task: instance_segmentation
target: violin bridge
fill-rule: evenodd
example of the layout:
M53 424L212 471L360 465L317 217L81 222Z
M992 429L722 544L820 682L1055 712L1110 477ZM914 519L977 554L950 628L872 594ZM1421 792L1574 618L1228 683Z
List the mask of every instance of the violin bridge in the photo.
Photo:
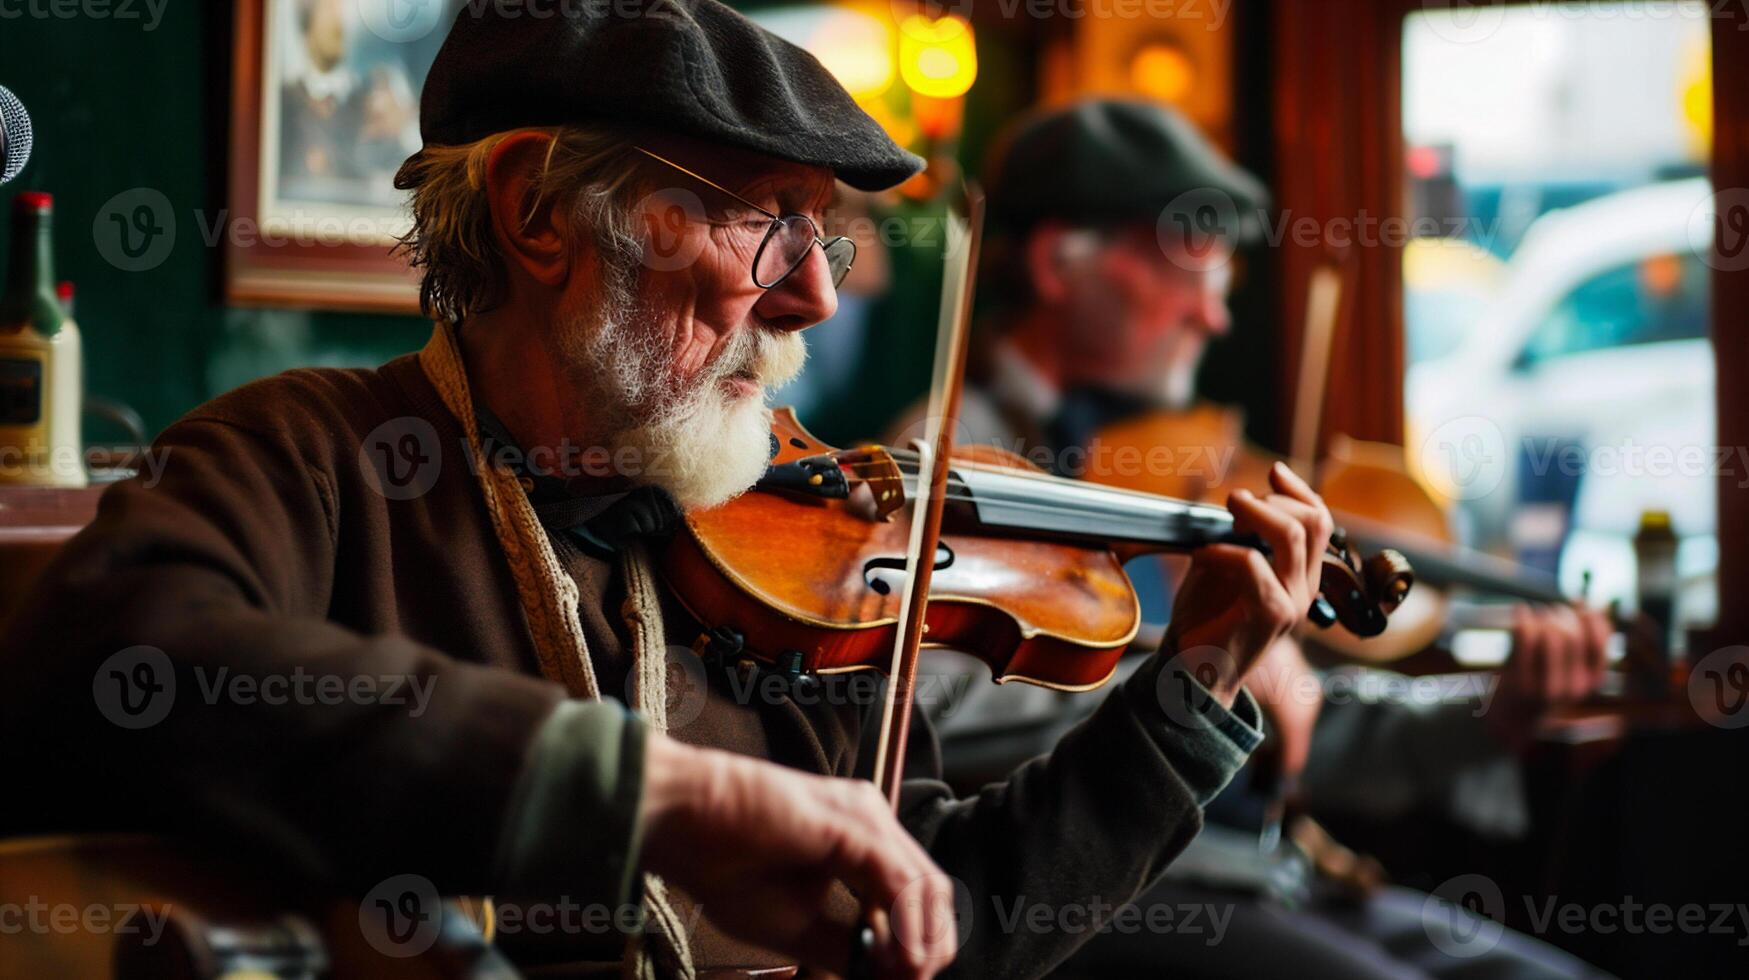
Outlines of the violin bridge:
M905 490L905 475L898 463L885 447L871 446L864 448L844 451L837 454L838 465L851 483L850 498L859 514L869 520L884 521L904 507L907 497Z

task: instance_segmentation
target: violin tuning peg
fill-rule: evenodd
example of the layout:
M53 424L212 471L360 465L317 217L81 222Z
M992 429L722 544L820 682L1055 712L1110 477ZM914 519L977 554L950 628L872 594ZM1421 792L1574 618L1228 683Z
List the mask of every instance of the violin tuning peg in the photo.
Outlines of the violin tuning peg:
M1368 591L1375 601L1388 612L1394 610L1406 599L1412 588L1415 578L1413 569L1405 557L1395 550L1386 549L1366 560L1363 572Z
M1351 554L1350 543L1345 529L1339 526L1332 529L1329 539L1329 548L1339 554L1352 566L1353 562Z

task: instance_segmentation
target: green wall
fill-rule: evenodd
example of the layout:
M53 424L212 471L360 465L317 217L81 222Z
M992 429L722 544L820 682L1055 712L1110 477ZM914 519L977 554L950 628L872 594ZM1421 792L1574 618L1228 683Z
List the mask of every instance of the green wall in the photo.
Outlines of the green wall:
M162 0L162 19L149 29L146 0L131 0L139 19L0 17L0 80L26 103L36 127L36 147L24 176L0 190L0 231L9 223L11 194L19 190L44 190L56 195L56 274L77 286L76 319L85 337L87 392L123 401L141 412L152 434L201 402L254 378L301 365L373 365L422 345L431 328L418 317L227 307L222 300L222 247L208 247L201 232L225 209L233 3L216 0ZM897 288L877 306L861 362L862 377L839 400L812 413L808 423L823 437L841 442L875 436L927 387L939 288L939 255L931 248L900 248L892 256ZM972 97L961 157L974 173L994 130L1032 100L1031 65L1023 38L980 36L981 82ZM175 213L176 241L163 264L146 271L128 272L104 260L97 243L115 196L140 188L160 191ZM88 418L88 441L111 441L122 435ZM906 218L935 209L906 205L899 210ZM8 12L31 10L21 3L4 6Z
M422 345L430 326L418 317L228 308L222 302L220 249L206 247L200 229L224 208L232 2L213 0L164 0L157 28L148 31L144 0L134 0L142 19L22 17L0 20L0 83L16 92L32 114L36 137L31 163L21 178L0 190L0 228L10 224L10 198L16 190L44 190L56 195L56 274L77 284L77 320L85 337L87 392L119 399L139 410L154 433L196 404L250 379L302 364L374 364ZM149 271L124 272L103 259L96 245L94 223L113 196L142 186L163 192L174 209L177 237L167 260ZM120 438L90 421L92 439Z

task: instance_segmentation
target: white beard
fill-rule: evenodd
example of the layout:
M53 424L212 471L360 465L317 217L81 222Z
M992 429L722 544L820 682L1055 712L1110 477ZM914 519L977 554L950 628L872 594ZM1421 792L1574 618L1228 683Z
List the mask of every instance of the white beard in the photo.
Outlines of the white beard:
M744 325L711 363L684 383L672 378L673 350L645 326L652 317L621 292L560 327L559 352L592 409L610 424L612 458L635 482L664 489L684 511L719 506L746 491L764 474L770 455L771 411L762 397L732 395L725 381L744 371L768 392L795 378L805 362L806 348L798 332L781 332L753 324Z
M1194 350L1173 349L1164 356L1154 355L1137 362L1145 369L1128 377L1110 382L1108 386L1140 398L1154 405L1174 411L1181 411L1194 406L1196 394L1196 380L1203 356L1204 344L1199 340L1179 340L1178 345L1194 344Z
M1192 363L1187 365L1175 365L1162 376L1154 393L1160 403L1173 410L1182 411L1192 406L1195 398L1195 386L1198 364Z

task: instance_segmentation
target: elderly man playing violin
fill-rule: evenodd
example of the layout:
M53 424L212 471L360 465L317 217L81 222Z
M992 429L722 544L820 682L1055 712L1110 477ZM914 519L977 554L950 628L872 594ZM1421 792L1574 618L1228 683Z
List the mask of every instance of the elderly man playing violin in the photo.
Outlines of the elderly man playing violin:
M1148 101L1093 99L1019 119L1000 139L988 172L993 233L982 294L991 297L960 418L961 440L1049 458L1066 474L1145 491L1192 495L1198 482L1230 485L1258 475L1210 465L1234 458L1235 442L1189 443L1211 435L1201 426L1179 425L1173 466L1124 469L1096 448L1115 427L1193 415L1195 377L1207 346L1233 328L1228 303L1236 248L1255 236L1268 194L1256 179L1227 160L1179 113ZM1400 887L1353 895L1363 875L1308 876L1306 855L1293 844L1259 850L1259 833L1288 785L1313 812L1359 813L1382 821L1436 809L1490 837L1520 832L1525 817L1512 758L1550 707L1585 698L1602 678L1607 622L1595 610L1522 607L1516 609L1511 654L1497 685L1434 705L1357 696L1326 699L1294 637L1278 638L1255 664L1247 683L1265 716L1270 745L1207 810L1210 824L1140 905L1229 909L1224 942L1188 931L1100 936L1068 964L1073 975L1135 975L1165 968L1206 979L1294 974L1303 978L1488 975L1560 978L1590 974L1584 963L1517 932L1483 929L1487 941L1466 945L1453 936L1483 924ZM1010 685L972 688L937 723L957 782L1041 752L1092 708L1076 695ZM1152 585L1159 619L1170 587L1157 567L1132 562L1128 567L1145 598ZM1193 609L1202 583L1190 578L1178 585L1171 622ZM1354 857L1319 836L1313 847L1350 865ZM932 671L958 670L946 654ZM888 440L906 440L910 422Z
M767 463L770 414L762 395L801 368L803 330L830 317L852 247L817 231L837 180L865 190L892 186L920 169L812 58L713 0L677 0L640 13L582 5L531 18L497 5L464 5L422 91L423 149L400 170L415 222L407 243L436 330L426 348L372 370L299 370L258 381L197 408L162 433L163 475L111 487L94 522L64 549L5 642L0 744L13 793L7 832L146 829L252 849L326 886L360 893L393 875L423 875L440 893L643 906L643 925L604 957L633 957L644 976L790 964L843 972L863 948L862 969L888 977L1040 975L1072 954L1089 932L1005 927L996 911L1017 905L1112 907L1138 895L1200 828L1200 805L1220 790L1261 738L1244 671L1307 610L1331 518L1301 480L1281 470L1269 492L1232 498L1236 524L1272 550L1208 547L1191 564L1203 601L1180 603L1175 641L1202 659L1155 657L1054 748L968 800L922 774L906 783L898 816L856 772L866 704L847 699L739 698L714 674L690 718L672 709L665 649L693 645L700 631L651 572L650 555L684 510L714 506L748 489ZM1191 697L1190 668L1206 683L1214 724L1175 726L1171 699ZM428 692L418 706L376 695L398 680Z

